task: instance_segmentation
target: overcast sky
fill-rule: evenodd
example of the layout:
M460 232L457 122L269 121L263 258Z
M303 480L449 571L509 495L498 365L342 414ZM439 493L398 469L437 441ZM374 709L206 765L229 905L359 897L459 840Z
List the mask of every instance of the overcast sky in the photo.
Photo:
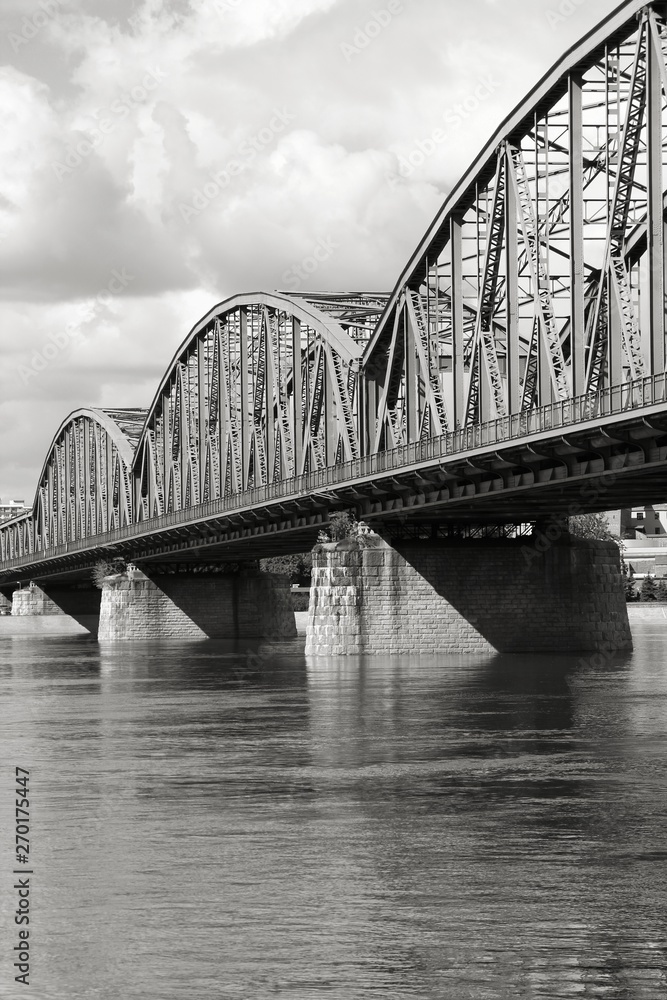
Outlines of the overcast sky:
M389 290L450 188L501 121L565 50L618 5L610 0L214 0L0 0L0 348L0 497L32 500L41 465L58 424L77 406L147 406L178 344L205 311L233 293L265 289ZM299 279L300 264L319 243L327 258L307 280ZM437 128L438 142L423 146Z

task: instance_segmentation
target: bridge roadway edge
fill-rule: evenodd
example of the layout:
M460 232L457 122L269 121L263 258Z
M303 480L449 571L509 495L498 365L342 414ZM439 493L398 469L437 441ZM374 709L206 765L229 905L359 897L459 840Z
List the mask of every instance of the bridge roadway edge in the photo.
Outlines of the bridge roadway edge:
M520 523L555 513L567 514L625 506L639 483L646 503L663 499L666 485L667 429L659 425L664 414L665 377L650 379L652 403L598 416L581 423L562 420L564 410L556 405L544 409L553 425L521 436L492 440L459 450L448 450L455 432L304 476L130 525L102 535L78 539L39 553L0 562L0 587L55 576L88 575L96 560L120 555L143 564L153 560L245 559L310 549L331 509L352 508L376 526L386 519L426 518L483 523ZM485 424L475 428L479 438L494 436ZM536 418L541 425L545 413L539 412ZM516 467L524 469L520 476L511 471Z

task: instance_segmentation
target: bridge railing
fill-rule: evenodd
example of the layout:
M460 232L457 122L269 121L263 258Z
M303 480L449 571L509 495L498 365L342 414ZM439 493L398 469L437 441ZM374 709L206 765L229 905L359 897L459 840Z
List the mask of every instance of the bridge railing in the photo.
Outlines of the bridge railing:
M63 555L114 544L137 536L144 536L212 518L263 506L282 499L288 500L315 493L384 473L397 473L407 467L447 459L453 456L503 444L556 429L579 426L584 423L667 402L667 375L661 373L602 390L593 395L583 395L510 416L503 417L477 425L451 431L437 437L397 447L300 476L259 487L112 530L104 534L79 539L0 562L0 569L4 571Z

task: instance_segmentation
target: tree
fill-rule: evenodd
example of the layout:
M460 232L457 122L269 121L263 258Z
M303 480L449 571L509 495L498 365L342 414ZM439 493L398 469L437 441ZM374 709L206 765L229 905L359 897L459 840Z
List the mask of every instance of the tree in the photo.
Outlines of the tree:
M624 589L626 602L636 601L638 595L635 587L634 572L632 568L628 566L624 559L622 559L622 570L624 585Z
M329 518L329 531L321 530L318 535L318 542L323 543L343 541L349 539L356 541L362 547L373 546L373 539L377 537L367 524L363 521L358 521L351 509L332 513Z
M661 603L667 603L667 581L664 577L657 582L656 591L656 600Z
M569 528L570 532L573 536L585 539L620 542L619 536L612 532L610 528L606 517L604 513L590 513L588 514L577 515L569 518Z
M262 571L287 576L294 582L299 571L300 565L300 556L296 554L294 555L289 555L265 558L260 561L260 567Z
M267 558L260 560L260 566L263 571L288 576L291 583L308 584L312 569L312 554L307 552L297 554Z
M104 579L109 576L124 572L126 568L126 561L121 557L116 557L111 560L101 560L96 563L92 570L92 579L95 586L102 590Z
M352 511L348 510L337 512L330 514L329 523L329 531L332 541L339 541L351 537L355 534L355 530L356 520Z
M641 601L644 602L654 602L657 598L657 588L654 577L648 573L644 578L640 589Z

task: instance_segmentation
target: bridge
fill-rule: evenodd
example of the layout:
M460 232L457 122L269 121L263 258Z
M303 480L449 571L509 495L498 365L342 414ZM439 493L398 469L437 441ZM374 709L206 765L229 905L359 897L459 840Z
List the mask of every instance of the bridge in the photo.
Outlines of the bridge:
M555 524L572 514L664 500L667 481L667 399L665 341L667 3L626 2L564 56L505 120L448 197L390 292L240 294L217 305L194 326L172 359L147 409L78 409L57 429L39 477L32 512L0 526L0 586L83 579L100 558L124 557L149 574L192 570L310 548L333 511L352 508L387 544L450 542L483 536L499 540Z

